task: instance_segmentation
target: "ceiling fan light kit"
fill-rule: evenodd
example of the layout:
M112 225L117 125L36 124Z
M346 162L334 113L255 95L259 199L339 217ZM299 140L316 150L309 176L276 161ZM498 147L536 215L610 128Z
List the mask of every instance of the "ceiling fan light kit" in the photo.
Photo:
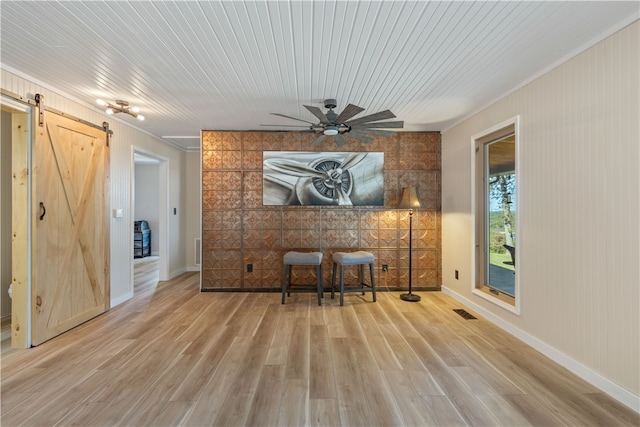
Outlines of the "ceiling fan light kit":
M113 103L99 99L96 100L98 105L106 107L105 112L110 115L118 113L126 113L139 120L142 121L144 120L144 116L139 113L140 109L137 107L131 107L127 101L117 100Z
M397 117L389 110L383 111L351 120L355 116L365 110L364 108L349 103L339 115L334 110L338 102L334 99L325 99L323 103L328 112L324 113L319 107L304 105L307 110L320 121L316 123L278 113L270 113L282 117L306 123L310 126L303 126L313 133L320 133L321 135L313 141L312 145L318 144L327 136L331 136L339 147L349 142L344 137L348 137L363 143L373 142L375 136L384 137L393 136L396 132L382 129L394 129L403 128L404 121L379 122L379 121Z
M339 131L337 126L330 125L325 127L323 134L326 135L331 136L336 135L340 132Z

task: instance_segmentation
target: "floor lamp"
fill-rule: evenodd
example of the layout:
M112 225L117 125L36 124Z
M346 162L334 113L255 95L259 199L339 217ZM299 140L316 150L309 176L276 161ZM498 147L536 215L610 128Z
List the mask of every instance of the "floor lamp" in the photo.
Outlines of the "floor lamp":
M421 299L419 295L412 294L412 221L413 209L422 207L419 199L417 195L415 187L404 187L402 190L401 200L398 206L399 209L409 209L409 292L406 294L401 294L400 298L405 301L417 302Z

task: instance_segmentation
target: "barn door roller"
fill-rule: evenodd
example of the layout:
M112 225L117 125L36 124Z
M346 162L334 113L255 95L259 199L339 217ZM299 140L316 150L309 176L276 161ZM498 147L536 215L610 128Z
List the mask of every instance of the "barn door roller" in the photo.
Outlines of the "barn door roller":
M109 147L110 136L114 133L109 128L109 123L105 121L106 122L103 122L102 126L106 134L106 146Z
M36 105L38 109L38 125L41 127L45 126L44 125L44 95L40 94L35 94L35 99Z

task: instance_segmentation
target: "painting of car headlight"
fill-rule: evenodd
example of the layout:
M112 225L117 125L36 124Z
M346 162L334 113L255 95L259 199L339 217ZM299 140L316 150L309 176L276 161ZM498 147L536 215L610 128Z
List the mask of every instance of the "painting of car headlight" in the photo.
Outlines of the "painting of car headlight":
M325 205L348 206L382 206L384 202L384 152L299 152L265 151L263 155L263 205Z

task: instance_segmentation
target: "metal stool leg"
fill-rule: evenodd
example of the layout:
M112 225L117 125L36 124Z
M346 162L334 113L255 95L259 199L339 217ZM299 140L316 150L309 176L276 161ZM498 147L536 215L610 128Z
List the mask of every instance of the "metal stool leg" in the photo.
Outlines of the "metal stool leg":
M340 264L340 306L343 306L344 300L344 264Z
M374 268L373 263L370 263L369 266L370 270L370 274L371 286L373 298L373 302L376 302L376 294L375 285L374 272Z
M324 281L324 276L322 266L320 266L320 278L321 276L320 283L321 297L324 298L324 285L323 287Z
M332 268L332 273L331 292L331 297L332 299L334 298L336 279L336 273L337 265L334 261Z
M321 265L316 266L317 284L318 301L318 305L322 305L321 299L322 301L322 270Z
M288 290L288 286L290 282L291 270L291 265L284 264L284 270L282 288L282 304L285 304L285 295Z

